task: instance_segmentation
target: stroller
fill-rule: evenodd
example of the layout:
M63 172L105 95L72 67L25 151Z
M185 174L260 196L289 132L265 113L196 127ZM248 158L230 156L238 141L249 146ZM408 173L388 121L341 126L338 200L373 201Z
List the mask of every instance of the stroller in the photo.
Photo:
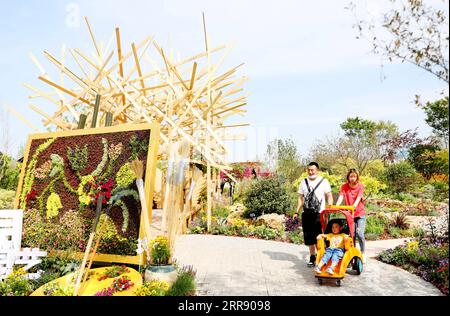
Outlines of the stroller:
M320 273L315 273L315 277L317 278L320 285L322 285L324 280L328 279L335 280L337 286L341 286L341 281L345 276L347 268L350 267L355 271L357 275L360 275L363 270L362 255L359 249L355 247L354 237L355 239L353 212L354 214L354 206L329 206L320 214L320 219L323 233L326 234L331 233L331 227L334 222L339 222L343 228L341 232L350 236L345 243L345 248L344 255L334 269L334 274L331 275L324 271L331 265L331 261L323 266ZM325 239L320 239L317 244L318 252L316 259L316 264L318 264L324 255L327 246Z

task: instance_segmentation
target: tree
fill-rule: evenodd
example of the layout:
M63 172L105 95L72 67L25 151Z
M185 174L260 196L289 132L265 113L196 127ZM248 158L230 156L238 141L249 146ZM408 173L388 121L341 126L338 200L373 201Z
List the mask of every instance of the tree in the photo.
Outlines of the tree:
M387 140L398 135L398 127L393 123L389 121L380 121L376 122L356 117L354 118L349 118L340 125L345 135L340 141L341 145L337 148L340 152L339 156L346 161L350 158L356 162L356 166L359 171L363 173L369 162L381 158L386 150L386 146L383 145Z
M312 147L311 152L312 159L320 163L323 170L342 173L342 169L347 170L350 168L357 168L362 175L371 162L382 158L388 148L386 144L388 140L398 136L398 129L397 125L389 121L380 121L376 122L358 117L348 119L340 125L344 133L343 136L330 137L323 141L317 143Z
M381 158L385 163L393 163L399 160L407 158L406 157L409 149L413 146L422 144L426 141L418 137L418 133L417 128L413 130L408 130L394 137L389 138L385 140L382 144L386 149L384 153Z
M448 83L449 81L449 61L448 50L449 46L448 25L448 17L444 9L448 5L448 1L432 2L426 2L422 0L390 0L392 6L390 10L383 14L382 21L367 21L368 18L360 19L356 14L357 7L353 2L347 7L355 14L356 22L355 26L359 34L356 38L363 38L369 41L372 45L374 53L382 55L386 57L391 61L394 59L399 59L403 62L408 62L434 75L438 78Z
M449 132L449 99L450 98L446 97L442 99L434 102L427 102L423 109L427 115L426 122L429 126L433 128L433 132L439 137L443 138L448 146Z
M444 151L440 150L439 146L431 144L421 144L411 148L409 151L409 155L408 159L409 161L419 173L421 173L428 181L436 175L443 174L448 174L448 168L449 170L448 161L448 151Z
M302 171L302 166L299 153L296 145L293 139L290 138L285 140L280 139L276 139L269 143L267 147L266 154L266 159L269 165L276 170L279 174L283 175L291 184L298 178Z

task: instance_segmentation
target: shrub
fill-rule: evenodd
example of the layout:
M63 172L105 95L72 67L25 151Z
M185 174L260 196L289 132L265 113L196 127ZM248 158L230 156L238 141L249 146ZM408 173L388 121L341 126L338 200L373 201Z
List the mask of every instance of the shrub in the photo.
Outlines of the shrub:
M137 240L133 238L123 238L119 236L115 236L108 238L102 238L98 250L99 253L112 253L120 255L129 255L131 256L136 255L137 245Z
M268 240L272 240L275 239L280 236L280 234L277 230L269 228L264 225L259 225L261 226L256 226L255 229L254 234L258 237L262 239Z
M377 216L368 216L366 220L365 233L365 237L370 240L371 239L377 239L382 235L383 235L385 231L385 227L388 226L389 223L387 219L383 217Z
M303 235L301 228L296 230L288 232L287 237L288 241L289 241L295 244L304 244Z
M168 291L169 287L168 283L164 281L153 280L149 282L146 282L139 288L134 292L136 296L165 296L167 291Z
M46 272L40 277L50 278L52 273L58 276L55 278L57 278L65 275L69 273L73 272L78 268L81 263L80 259L76 258L69 252L63 252L58 254L54 253L49 253L48 256L42 258L40 263L35 269L40 269ZM47 272L50 275L44 276Z
M19 176L21 168L21 163L17 162L9 156L5 154L0 153L0 189L12 190L16 190L18 185Z
M271 213L284 214L293 208L294 202L287 188L285 180L278 176L273 176L271 177L263 178L253 182L251 187L244 199L244 205L247 209L243 216L249 218L252 212L257 218L261 215Z
M400 201L407 202L415 202L417 199L411 194L409 193L405 193L401 192L397 194L396 194L395 198Z
M380 159L375 159L377 160L373 160L369 161L365 169L364 170L364 175L369 175L372 177L374 177L379 180L383 178L384 173L386 169L384 162Z
M405 257L405 248L400 246L397 247L393 249L389 249L379 254L378 258L382 261L389 264L400 265L406 262Z
M388 230L389 235L393 238L397 238L401 237L401 232L399 228L397 227L389 227Z
M433 184L432 185L434 189L434 190L432 198L437 201L448 201L449 197L449 186L448 182L442 181L435 181L431 183Z
M201 226L195 226L189 229L190 234L203 234L206 230L206 228Z
M6 190L4 189L0 189L0 209L13 209L14 201L16 193L15 191Z
M400 229L408 229L410 225L407 218L405 213L400 213L396 215L391 219L390 226L393 227Z
M364 185L365 197L368 198L372 196L377 195L380 191L385 190L387 186L376 178L373 177L369 175L364 175L366 176L360 176L360 182Z
M20 269L13 272L13 273L0 283L0 296L28 296L33 290L32 284L24 276L25 272L21 269Z
M218 206L212 210L212 216L214 216L218 218L227 218L230 213L230 210L226 207L222 206Z
M189 229L189 233L194 234L203 234L207 229L207 224L206 220L203 219L203 216L197 216L194 220L190 222Z
M180 270L177 278L170 288L167 292L166 296L194 296L196 291L196 287L195 278L196 272L189 266L185 266Z
M293 218L295 217L289 217L287 216L284 224L286 232L296 231L300 226L301 228L301 222L299 217Z
M395 193L406 192L411 191L416 185L420 183L421 178L412 165L406 161L403 161L392 165L387 168L385 173L385 177L390 189Z

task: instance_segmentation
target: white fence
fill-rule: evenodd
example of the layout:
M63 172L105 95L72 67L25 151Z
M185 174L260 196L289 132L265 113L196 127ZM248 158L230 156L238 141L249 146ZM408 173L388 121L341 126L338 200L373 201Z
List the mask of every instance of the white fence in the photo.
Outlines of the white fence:
M27 270L41 262L40 258L47 255L46 251L41 251L37 248L27 248L21 249L21 239L22 231L23 211L21 210L0 210L0 281L13 272L14 265L24 265L24 270ZM36 274L29 274L27 277L32 278L36 277Z

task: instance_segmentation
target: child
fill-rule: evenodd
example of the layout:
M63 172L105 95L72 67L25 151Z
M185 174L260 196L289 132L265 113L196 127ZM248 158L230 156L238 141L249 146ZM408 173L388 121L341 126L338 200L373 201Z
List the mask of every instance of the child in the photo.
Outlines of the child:
M328 234L322 234L318 235L317 240L324 238L329 241L330 245L326 250L321 260L314 270L317 273L321 273L321 269L323 265L327 264L331 258L332 264L324 271L331 275L335 274L333 271L337 264L344 254L344 248L345 242L348 238L348 235L341 233L342 225L338 222L334 222L332 225L332 233Z

